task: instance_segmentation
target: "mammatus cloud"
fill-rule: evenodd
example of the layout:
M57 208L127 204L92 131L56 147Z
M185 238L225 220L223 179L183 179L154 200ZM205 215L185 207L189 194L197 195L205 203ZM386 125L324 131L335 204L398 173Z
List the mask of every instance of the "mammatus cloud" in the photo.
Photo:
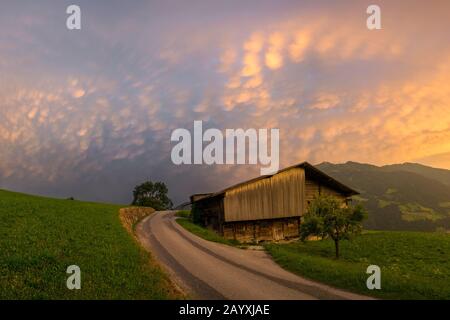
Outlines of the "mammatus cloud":
M72 34L43 18L56 16L57 12L49 5L32 19L24 15L13 21L6 18L0 36L0 187L105 201L128 202L133 185L147 179L161 179L168 183L176 202L185 200L190 193L215 190L258 174L259 166L176 166L170 163L170 134L176 128L192 129L194 120L203 120L206 126L224 130L228 128L280 128L281 166L305 160L315 163L323 161L340 162L350 160L379 164L410 161L416 161L449 168L450 139L450 46L442 40L445 22L435 22L443 8L421 10L421 6L412 6L411 15L424 14L422 28L415 29L387 16L384 30L372 32L367 30L364 23L365 10L343 8L324 13L320 5L308 10L299 5L281 12L261 8L247 19L236 22L236 8L219 15L212 5L208 14L200 12L183 19L171 14L168 8L158 8L167 15L166 19L150 18L136 13L144 10L141 5L128 8L129 14L110 12L116 18L112 33L97 4L81 4L93 18L85 31ZM403 12L401 7L385 5L391 14ZM215 13L214 19L194 22ZM152 13L159 9L151 2Z

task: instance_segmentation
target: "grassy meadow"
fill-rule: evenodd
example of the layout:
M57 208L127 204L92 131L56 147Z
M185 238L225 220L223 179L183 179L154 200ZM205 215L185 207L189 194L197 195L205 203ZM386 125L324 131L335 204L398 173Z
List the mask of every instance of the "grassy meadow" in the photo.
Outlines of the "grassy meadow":
M383 231L373 231L364 234L350 241L341 241L341 256L339 260L334 259L334 243L328 240L318 241L266 244L265 248L278 264L287 269L302 276L352 291L385 299L450 299L450 235L435 233ZM381 269L381 290L367 290L366 281L369 275L365 271L370 264L378 265Z
M162 299L173 298L175 294L166 276L121 224L118 213L121 206L66 200L59 200L27 195L0 190L0 299ZM69 265L78 265L81 270L81 290L69 290L66 286L68 275L66 270Z

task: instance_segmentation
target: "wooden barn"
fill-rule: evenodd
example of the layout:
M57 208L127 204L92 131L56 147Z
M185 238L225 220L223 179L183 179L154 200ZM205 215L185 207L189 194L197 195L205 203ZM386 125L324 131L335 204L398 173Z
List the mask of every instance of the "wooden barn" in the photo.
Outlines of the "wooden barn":
M206 227L213 229L226 238L238 240L244 242L256 242L266 240L278 240L298 237L301 217L307 209L310 202L319 194L330 194L340 198L347 203L349 197L358 193L354 190L337 181L308 163L303 163L286 168L273 175L261 176L251 180L243 182L216 193L198 194L191 196L192 207L195 213Z

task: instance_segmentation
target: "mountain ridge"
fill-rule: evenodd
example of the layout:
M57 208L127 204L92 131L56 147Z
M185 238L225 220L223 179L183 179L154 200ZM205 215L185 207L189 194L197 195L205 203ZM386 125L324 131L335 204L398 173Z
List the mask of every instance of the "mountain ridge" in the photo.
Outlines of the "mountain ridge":
M329 162L322 162L315 167L360 192L359 196L354 196L355 202L362 202L369 211L369 217L364 226L369 229L394 230L434 231L438 229L450 230L450 170L435 168L413 163L394 164L382 166L348 161L344 163L336 164Z

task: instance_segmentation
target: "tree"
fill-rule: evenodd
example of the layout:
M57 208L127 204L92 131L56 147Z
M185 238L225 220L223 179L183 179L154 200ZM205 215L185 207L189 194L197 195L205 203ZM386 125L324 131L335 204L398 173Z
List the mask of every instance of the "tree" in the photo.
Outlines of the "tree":
M366 218L367 214L366 210L361 205L353 206L347 206L339 199L335 197L327 195L320 195L312 201L307 212L304 217L301 227L300 235L302 242L312 235L317 236L323 239L330 238L334 241L336 258L339 259L339 240L350 240L351 237L360 233L362 229L362 221Z
M133 193L133 200L132 205L141 206L151 207L157 210L166 210L172 208L172 202L168 196L168 189L166 185L162 182L155 182L147 181L135 187Z

